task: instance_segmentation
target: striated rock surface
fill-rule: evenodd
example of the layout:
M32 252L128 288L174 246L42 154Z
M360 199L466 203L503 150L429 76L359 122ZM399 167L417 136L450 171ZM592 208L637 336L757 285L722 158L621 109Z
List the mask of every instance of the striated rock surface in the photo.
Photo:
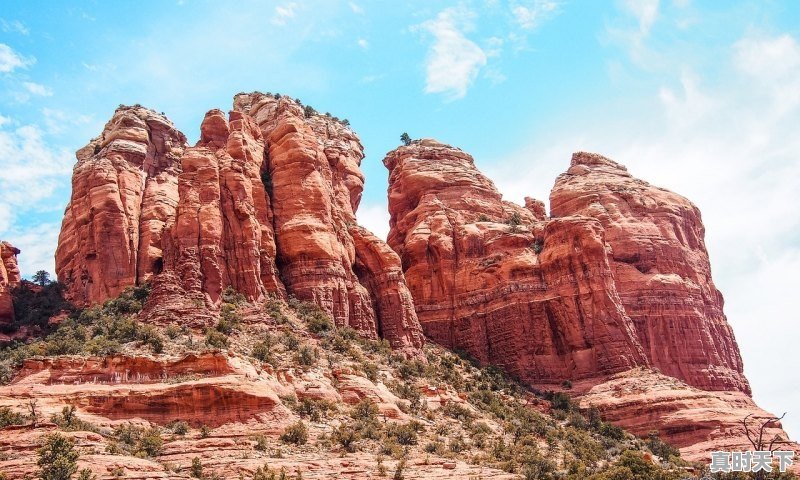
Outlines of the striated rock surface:
M705 390L736 390L749 393L750 387L744 375L741 357L732 331L723 312L723 299L712 280L708 255L704 243L704 228L698 208L683 197L633 177L624 166L599 155L580 152L574 155L569 170L558 177L550 198L552 217L580 215L597 219L604 229L615 284L623 308L633 321L639 341L652 365L662 372Z
M364 151L358 139L348 127L331 117L306 113L300 103L290 98L253 93L236 95L233 112L209 111L202 122L200 139L194 147L185 146L185 137L162 116L141 107L120 107L99 137L79 151L73 179L73 194L65 216L56 257L57 275L67 285L68 299L82 306L112 298L126 287L150 281L154 291L142 317L151 323L176 322L200 328L213 322L225 288L233 288L250 301L290 295L316 303L331 315L338 326L350 326L367 338L386 338L393 347L412 353L423 345L423 337L397 255L381 240L357 225L355 216L365 181L359 167Z
M734 336L722 310L722 297L713 285L699 210L685 198L632 177L623 166L596 154L575 153L570 169L557 180L551 196L551 217L546 217L543 203L527 197L524 208L503 201L492 183L475 168L472 158L460 150L424 139L390 152L383 162L389 170L390 244L399 254L425 334L447 347L466 350L482 362L497 364L529 384L551 388L566 378L574 382L570 394L578 396L583 407L597 406L605 418L641 436L658 429L662 437L680 447L687 459L707 462L710 450L746 449L749 445L740 423L748 414L770 417L752 401ZM788 438L777 423L768 434Z
M771 414L758 407L748 395L740 391L716 392L705 391L692 387L681 381L643 368L636 368L613 376L599 384L592 385L578 398L582 408L597 407L604 418L639 436L646 436L652 431L657 430L662 438L680 449L682 458L688 461L707 462L712 451L747 451L752 449L741 421L748 415L761 419L772 418ZM765 438L771 439L776 435L783 439L789 439L777 421L764 431ZM781 450L792 450L800 454L800 447L797 443L781 444ZM579 389L585 386L576 384Z
M73 170L71 198L65 212L56 253L56 273L60 281L68 286L66 293L69 300L78 305L85 305L115 296L125 287L143 282L161 270L163 258L161 241L167 222L174 217L178 199L177 176L180 168L179 159L186 145L185 136L164 116L146 108L120 106L105 126L104 131L76 153L78 161Z
M14 310L13 299L11 293L11 289L18 285L21 279L16 257L21 251L6 241L0 241L0 326L13 322L14 318Z
M201 127L201 138L196 146L186 149L181 159L181 171L178 177L178 205L174 219L170 219L169 234L165 238L165 268L178 274L184 291L194 293L202 292L211 305L218 304L223 288L230 286L251 300L261 299L267 293L283 295L284 290L275 265L275 243L269 197L261 180L265 157L261 132L251 119L237 112L232 113L229 121L220 110L208 111Z
M423 140L390 152L383 162L390 171L389 204L391 216L389 244L399 253L425 335L446 347L466 350L482 362L499 365L526 382L560 384L563 380L595 377L623 371L647 363L632 322L621 306L606 253L603 226L595 219L573 216L545 222L543 204L529 199L526 209L503 200L493 183L476 169L472 158L462 151L431 140Z

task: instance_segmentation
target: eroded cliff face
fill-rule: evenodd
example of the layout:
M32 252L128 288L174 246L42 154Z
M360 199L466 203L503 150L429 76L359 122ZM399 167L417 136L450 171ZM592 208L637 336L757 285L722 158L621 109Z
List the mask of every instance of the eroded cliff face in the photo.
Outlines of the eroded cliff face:
M231 287L253 302L273 295L283 299L288 294L314 302L330 313L338 326L350 326L368 338L384 337L396 348L412 351L422 346L423 337L397 255L383 242L357 225L355 216L365 181L359 167L364 151L356 135L343 124L325 115L306 115L302 106L290 98L253 93L237 95L228 117L219 110L209 111L201 125L201 138L194 147L185 146L185 137L164 118L144 108L120 108L99 137L79 152L73 180L73 195L65 217L56 256L57 274L67 285L69 298L81 306L102 301L129 286L151 281L154 290L143 318L156 323L179 320L194 327L209 323L225 289Z
M14 318L14 308L11 290L18 285L21 279L16 257L21 251L6 241L0 241L0 326L13 322Z
M542 203L529 199L525 208L504 201L492 182L475 168L472 157L459 150L428 139L391 151L383 162L390 171L389 186L390 231L388 243L399 253L425 335L446 347L466 350L482 362L496 364L529 383L560 384L563 380L595 377L619 372L648 363L631 322L621 305L606 252L605 233L599 221L584 217L568 217L546 221Z
M65 212L56 253L56 273L60 281L67 285L66 298L78 305L85 305L115 296L126 287L146 281L161 269L163 260L162 241L166 223L174 218L178 200L177 176L180 169L180 158L186 145L186 138L162 115L148 109L137 106L118 108L101 133L76 153L78 161L73 170L71 198Z
M685 198L632 177L623 166L596 154L576 153L567 172L558 177L551 195L551 217L546 217L543 203L526 197L525 208L504 201L492 183L476 169L472 158L460 150L428 139L391 151L383 162L389 170L390 245L399 253L425 335L449 348L464 349L484 363L498 364L530 385L556 388L564 379L574 382L571 392L585 408L597 407L605 418L643 436L655 428L692 460L704 461L713 449L746 449L750 447L740 421L748 415L770 417L752 401L736 343L722 310L722 297L713 285L699 210ZM777 423L772 433L787 438Z
M650 366L701 389L750 391L735 340L722 312L722 298L712 282L699 211L685 198L632 177L623 166L596 154L577 153L569 170L559 177L551 195L552 217L545 218L543 204L528 197L524 208L503 201L492 183L475 168L472 158L460 150L425 139L389 153L384 162L390 171L389 202L391 217L390 245L400 254L425 333L443 345L467 350L482 361L498 364L530 383L542 384L604 376L636 366Z
M704 229L699 210L688 199L633 177L624 166L599 155L580 152L574 155L569 170L558 177L550 197L552 217L581 216L595 218L602 226L609 249L608 255L621 305L633 321L639 341L652 365L663 373L705 390L737 390L750 394L750 387L744 375L741 357L732 331L723 312L723 299L712 280L709 260L704 241Z

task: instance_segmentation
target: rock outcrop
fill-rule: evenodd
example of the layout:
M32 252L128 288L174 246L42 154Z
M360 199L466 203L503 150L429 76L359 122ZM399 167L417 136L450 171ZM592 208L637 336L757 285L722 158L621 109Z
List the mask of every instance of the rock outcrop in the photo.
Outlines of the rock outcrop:
M14 321L14 308L11 290L18 285L21 279L16 257L21 251L5 241L0 241L0 326L6 325Z
M748 447L741 421L748 414L767 416L752 400L735 339L723 313L723 300L712 281L699 210L685 198L632 177L623 166L596 154L576 153L567 172L558 177L551 195L551 217L546 217L543 203L526 197L525 208L503 201L493 184L475 168L472 157L459 150L428 139L391 151L383 162L389 170L390 245L399 253L424 332L433 340L450 348L466 350L482 362L496 364L531 385L553 388L564 379L575 383L571 393L580 397L583 406L597 406L606 418L642 436L655 429L693 459L705 460L710 450ZM773 433L787 436L776 424Z
M749 443L742 422L749 414L760 422L773 416L757 406L749 395L739 391L706 391L692 387L677 379L643 368L636 368L613 376L596 385L591 385L578 399L582 408L596 407L605 419L618 425L630 432L643 437L654 431L658 431L661 438L666 439L674 446L679 448L683 459L694 462L708 462L711 451L749 451L754 447ZM788 438L778 421L765 428L764 437L771 439L776 436L784 439ZM800 454L800 448L795 442L779 446L784 450L792 450ZM576 388L582 389L582 385L576 383Z
M604 229L615 284L623 308L633 321L639 341L652 365L662 372L705 390L736 390L749 393L751 388L743 374L743 365L733 333L723 312L723 299L712 280L709 260L704 241L704 229L699 210L688 199L633 177L624 166L599 155L580 152L574 155L569 170L558 178L550 196L551 214L554 218L578 215L597 219Z
M546 222L542 203L529 199L527 209L505 201L490 180L477 171L471 156L459 150L428 139L391 151L383 162L390 171L389 204L391 216L389 244L399 253L425 335L446 347L466 350L482 362L499 365L526 382L558 384L565 380L595 377L619 372L647 363L633 325L620 303L608 258L603 228L598 220L582 217L568 217Z
M166 117L148 109L136 106L118 108L101 134L75 153L78 161L73 170L71 198L65 212L56 253L56 273L59 280L67 285L66 298L78 305L85 305L116 296L126 287L144 282L162 269L163 257L161 242L166 223L175 216L178 199L177 175L180 169L180 158L186 145L186 138Z
M356 135L344 124L328 116L309 114L292 98L253 93L237 95L230 115L211 109L202 123L200 140L192 148L185 145L185 137L162 116L141 107L120 107L101 135L79 151L73 179L73 194L65 216L56 257L58 279L66 283L69 299L81 306L101 302L129 286L151 282L154 288L144 318L155 323L177 320L196 327L209 324L226 288L234 289L251 301L290 295L316 303L331 315L338 326L350 326L367 338L385 338L396 348L412 352L422 345L423 337L397 255L381 240L357 225L355 216L365 181L359 167L364 151Z

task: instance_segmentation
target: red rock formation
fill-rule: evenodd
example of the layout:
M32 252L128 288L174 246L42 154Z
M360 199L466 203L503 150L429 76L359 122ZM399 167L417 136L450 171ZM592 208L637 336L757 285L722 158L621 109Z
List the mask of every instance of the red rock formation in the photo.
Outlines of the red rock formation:
M383 162L390 171L389 204L391 216L389 244L399 253L425 335L448 347L466 350L481 361L503 366L506 370L531 383L560 383L566 379L587 378L619 372L647 362L629 318L621 307L606 254L604 232L598 220L574 217L545 222L541 202L528 201L528 210L503 200L493 184L475 168L472 157L459 150L427 139L390 152Z
M282 295L284 290L275 265L275 245L269 197L261 180L261 174L264 162L264 145L260 131L251 119L236 112L232 112L230 124L220 110L209 111L201 127L201 139L195 147L188 148L181 159L181 172L178 179L179 202L175 218L165 242L165 268L179 274L181 285L186 292L202 292L212 305L217 304L224 288L229 285L251 300L261 299L267 293Z
M117 295L123 288L146 280L161 269L162 257L161 240L165 224L174 216L178 198L177 179L179 160L186 143L185 137L164 116L150 110L138 106L118 108L100 135L76 153L78 161L73 172L71 199L66 209L56 253L56 271L58 278L68 286L66 294L69 300L79 305L84 305Z
M615 375L599 384L587 386L588 390L578 398L582 408L597 407L605 419L637 435L646 436L653 430L657 430L662 438L680 449L682 458L688 461L708 462L712 451L742 451L753 450L742 425L742 420L748 415L769 419L772 415L759 408L748 395L740 391L710 392L694 388L677 379L660 374L648 369L640 368ZM765 438L771 439L776 435L783 439L789 439L777 421L765 430ZM792 450L800 454L800 447L795 443L781 445L781 449ZM575 383L575 389L584 389L582 385Z
M11 289L18 285L21 279L16 257L21 251L5 241L0 241L0 326L13 322L14 318L14 309Z
M638 337L652 365L662 372L705 390L736 390L749 393L751 388L743 374L742 362L733 333L723 313L723 299L712 280L708 256L704 242L704 230L699 211L690 201L667 190L653 186L630 175L624 166L596 154L576 153L567 172L558 177L550 198L552 217L579 215L596 218L603 227L616 287L623 307L634 323Z
M176 321L197 327L210 323L224 288L231 287L253 302L272 294L283 298L288 293L315 302L331 314L338 326L348 325L367 337L388 339L393 347L415 352L424 341L397 255L383 242L356 224L355 212L359 204L364 180L359 168L364 151L356 135L343 124L327 116L312 115L307 118L301 105L288 97L277 98L256 93L238 95L229 119L219 109L208 112L201 126L201 138L195 147L184 148L184 137L165 119L144 108L120 108L100 136L79 152L73 180L73 194L62 228L56 259L58 277L68 285L69 298L81 305L102 301L117 294L124 287L151 280L154 289L142 318L154 322Z

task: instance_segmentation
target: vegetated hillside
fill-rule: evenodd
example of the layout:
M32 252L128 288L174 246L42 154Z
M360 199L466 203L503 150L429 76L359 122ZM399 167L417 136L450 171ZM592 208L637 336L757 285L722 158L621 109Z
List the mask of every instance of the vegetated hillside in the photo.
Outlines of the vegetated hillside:
M75 311L45 336L26 344L12 344L0 350L5 385L0 388L0 469L9 479L34 475L48 464L38 464L43 444L58 446L59 435L69 439L60 450L77 452L77 469L88 469L100 478L375 478L469 478L672 479L687 478L689 465L655 436L643 441L600 419L599 411L579 411L567 395L528 391L495 368L480 368L471 360L429 343L417 359L393 353L387 342L360 338L351 328L334 328L329 316L309 302L272 300L251 304L231 289L224 292L221 313L215 327L202 331L170 325L159 327L140 323L137 319L149 292L147 286L127 290L100 306Z

